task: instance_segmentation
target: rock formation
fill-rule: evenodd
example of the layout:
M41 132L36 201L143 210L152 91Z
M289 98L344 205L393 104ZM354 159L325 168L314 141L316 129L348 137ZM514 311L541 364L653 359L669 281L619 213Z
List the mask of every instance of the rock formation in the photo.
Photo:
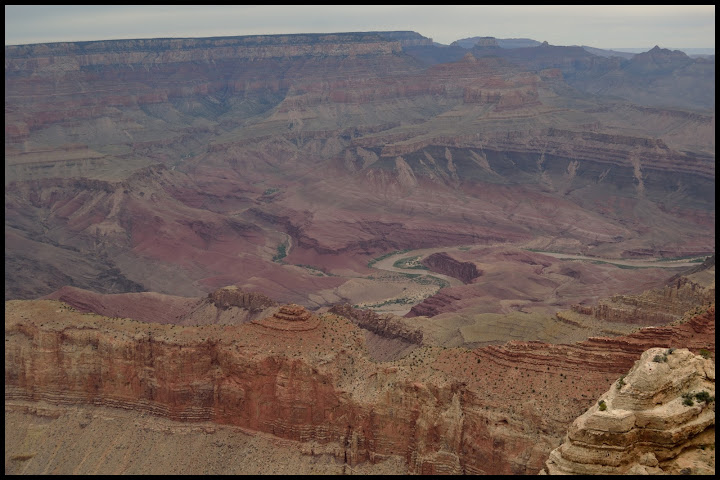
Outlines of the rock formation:
M347 303L331 307L328 311L346 318L365 331L365 341L370 357L377 361L390 361L402 358L423 344L423 333L421 329L411 327L405 324L397 317L391 314L378 314L370 310L355 309Z
M272 316L259 320L254 321L255 324L268 328L290 332L312 330L319 326L320 318L310 313L303 306L292 304L282 306Z
M392 315L387 314L383 315L377 314L370 310L362 310L353 308L347 304L333 306L328 312L345 317L361 328L368 330L383 337L393 339L400 339L417 345L422 344L423 338L422 331L410 328L406 325L394 319Z
M248 310L250 312L255 313L260 312L270 307L277 306L276 302L270 298L264 295L256 293L249 293L240 291L235 287L226 287L216 290L208 295L208 299L219 308L224 309L235 307Z
M713 359L694 354L686 349L651 348L643 353L630 371L624 375L585 413L573 422L562 445L551 452L543 473L592 475L605 474L714 474L715 414L715 364Z
M493 37L482 37L476 42L475 47L482 48L489 48L494 47L499 48L499 45L497 41L498 40Z
M641 325L664 325L678 320L688 311L694 308L714 302L715 296L715 264L714 255L707 259L701 264L671 278L666 285L661 288L648 290L638 295L620 294L601 300L595 305L573 305L570 312L565 311L557 313L558 317L570 321L576 321L580 318L587 316L603 321L630 323Z
M479 271L476 265L471 262L462 262L455 259L446 253L442 252L437 252L423 259L422 263L434 271L460 279L465 283L471 283L472 280L482 275L482 271Z
M454 295L452 290L444 289L444 290L427 298L418 304L413 306L410 311L404 316L409 317L425 316L430 317L435 316L445 311L452 311L452 305L462 298L458 295Z
M549 345L536 342L518 342L473 350L419 347L403 358L389 363L375 363L368 355L362 331L343 318L332 314L315 315L298 306L284 306L273 316L239 325L207 325L194 327L145 323L76 312L58 301L6 301L5 402L46 402L59 405L93 405L127 410L181 422L209 422L263 432L295 442L309 443L351 467L365 462L376 463L393 458L405 465L403 473L536 473L574 418L593 403L649 346L685 345L696 351L704 347L714 352L714 306L675 326L644 329L627 337L593 339L574 345Z
M715 296L715 288L705 288L684 277L675 281L672 285L656 290L646 292L641 295L616 295L593 306L584 306L576 305L572 307L572 311L585 315L589 315L602 320L642 324L664 325L680 318L688 310L696 306L712 302Z

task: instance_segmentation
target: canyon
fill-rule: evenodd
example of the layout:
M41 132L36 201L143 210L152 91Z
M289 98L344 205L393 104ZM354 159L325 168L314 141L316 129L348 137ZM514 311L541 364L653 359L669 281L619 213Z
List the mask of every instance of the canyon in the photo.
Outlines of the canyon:
M551 345L538 342L516 342L471 350L424 345L394 362L373 362L361 330L346 318L330 313L315 315L299 306L284 306L271 316L239 325L209 325L194 327L143 322L80 312L55 300L6 302L6 412L30 416L42 423L44 405L104 407L198 426L201 431L216 423L269 434L312 448L352 468L359 464L404 465L407 473L454 473L519 474L539 471L548 454L570 422L631 367L648 345L685 345L694 350L714 347L714 305L676 325L643 329L624 337L609 338L597 337L572 345ZM6 464L45 468L51 450L21 451L27 439L16 439L9 455L21 458ZM58 408L49 418L64 418ZM99 413L85 409L88 420ZM109 445L106 454L119 455ZM573 394L559 395L571 386ZM53 459L62 472L61 458Z
M644 388L628 369L660 352L675 359L701 358L708 376L702 386L714 395L714 262L709 260L671 281L665 291L645 291L638 297L684 308L693 297L694 306L665 326L654 326L655 317L639 315L625 334L592 336L593 329L580 329L579 342L515 341L459 344L438 334L452 329L448 319L440 329L421 317L404 317L337 305L312 312L299 305L282 305L264 296L227 287L195 299L144 293L105 295L68 287L54 296L60 299L6 301L6 472L11 473L125 473L153 471L230 473L246 467L242 461L225 461L232 451L254 464L249 470L260 474L293 472L391 474L531 474L545 469L548 458L568 469L576 469L552 452L560 446L569 425L602 397L614 410L622 407L604 392L624 381L633 398L652 398L665 387ZM673 436L673 455L663 457L652 444L640 442L642 455L650 451L666 470L674 454L683 454L677 470L708 471L709 460L701 462L714 428L714 410L703 409L703 429L688 428L684 437ZM601 445L583 456L588 469L631 468L637 456L610 464L597 460L608 447ZM666 403L694 385L698 377L683 367L679 376L663 371L662 378L676 386ZM556 314L565 339L579 322L564 317L569 311ZM145 448L161 456L150 464L134 457ZM203 448L179 459L188 441ZM601 332L621 324L600 318ZM618 437L618 445L633 446L627 435ZM696 423L679 412L677 422ZM118 316L119 311L132 313L136 318ZM84 459L67 451L72 446ZM467 324L458 330L468 337Z
M71 42L5 46L5 331L6 473L379 474L714 473L714 400L684 410L679 395L689 389L714 391L715 203L714 57L694 59L659 47L628 58L595 55L583 48L536 44L501 49L493 38L444 46L410 31ZM672 388L649 378L655 366L673 380ZM658 416L672 432L651 436ZM662 366L651 359L672 349ZM660 401L654 414L645 397ZM600 458L612 449L612 463Z
M663 108L582 92L566 81L573 47L536 47L534 51L549 64L524 63L471 50L453 61L428 63L420 53L429 49L451 58L449 51L412 32L362 33L62 43L6 47L6 299L36 298L68 285L104 293L149 291L178 296L201 296L229 284L314 308L333 303L317 297L354 276L368 275L367 262L388 251L471 244L538 242L535 248L604 257L672 257L710 255L714 248L714 101L702 109L688 105ZM653 56L672 55L659 49ZM597 65L610 62L597 56Z

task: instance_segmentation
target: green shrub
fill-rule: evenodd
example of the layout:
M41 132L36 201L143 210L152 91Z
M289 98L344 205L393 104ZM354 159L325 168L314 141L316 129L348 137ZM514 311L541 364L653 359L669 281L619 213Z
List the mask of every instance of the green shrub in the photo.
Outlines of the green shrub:
M700 348L699 353L703 358L708 359L710 358L711 354L711 353L709 350L705 349L701 349Z
M710 396L709 392L703 390L703 391L700 392L695 394L695 398L696 398L698 402L702 402L709 403L713 401L714 401L714 396Z
M600 400L599 403L599 410L601 411L605 411L607 408L607 406L604 400Z
M368 267L372 267L373 265L379 261L389 257L393 255L405 253L409 251L410 250L404 249L406 250L398 250L391 252L385 254L380 256L373 259L368 263Z
M618 380L616 388L619 390L625 385L626 385L626 382L624 380L624 379L626 375L622 375Z

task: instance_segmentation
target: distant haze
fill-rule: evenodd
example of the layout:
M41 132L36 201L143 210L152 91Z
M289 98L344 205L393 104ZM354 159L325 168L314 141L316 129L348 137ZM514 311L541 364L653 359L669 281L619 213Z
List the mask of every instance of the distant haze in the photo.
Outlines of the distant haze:
M689 55L713 55L715 48L685 48L681 47L677 48L673 47L665 47L672 49L678 49L683 51ZM632 53L641 53L649 50L651 48L648 47L644 48L615 48L614 50L616 51Z
M236 36L265 34L322 33L363 31L412 30L443 44L474 36L491 36L499 38L529 38L555 45L583 45L608 49L649 49L656 45L672 49L715 48L715 5L681 6L651 5L627 6L546 6L540 5L446 6L404 5L394 6L372 5L324 6L311 5L225 6L129 6L117 5L73 6L5 5L5 45L138 38Z

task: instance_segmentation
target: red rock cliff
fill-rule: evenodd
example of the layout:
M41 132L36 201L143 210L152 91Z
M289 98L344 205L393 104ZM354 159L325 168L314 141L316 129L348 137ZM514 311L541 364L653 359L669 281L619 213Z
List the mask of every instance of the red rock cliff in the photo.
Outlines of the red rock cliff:
M482 275L482 270L481 272L473 262L464 262L456 260L446 253L441 252L430 255L421 262L433 271L457 278L467 284L472 282L472 280Z
M714 308L678 326L646 329L630 336L611 339L597 338L573 346L517 343L474 350L423 348L394 363L374 363L368 359L360 330L342 318L328 314L318 317L297 306L283 306L276 315L244 325L187 327L144 323L75 312L58 301L6 301L5 400L42 400L58 404L92 404L145 412L188 423L201 420L244 427L303 442L312 441L327 445L339 459L351 464L397 456L406 462L409 473L533 473L539 471L552 448L558 446L567 426L622 374L648 346L683 346L714 349Z

